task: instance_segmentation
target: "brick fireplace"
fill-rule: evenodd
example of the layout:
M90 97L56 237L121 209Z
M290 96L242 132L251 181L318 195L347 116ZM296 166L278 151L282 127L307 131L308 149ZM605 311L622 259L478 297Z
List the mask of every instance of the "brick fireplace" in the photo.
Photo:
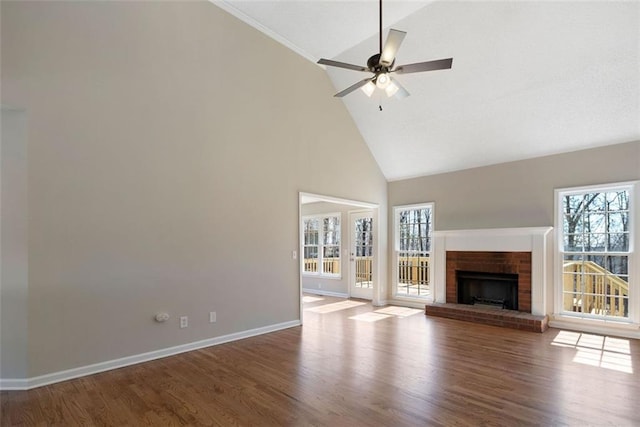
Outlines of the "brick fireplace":
M446 303L459 303L458 299L457 278L456 272L462 271L488 273L513 274L518 275L518 294L517 298L518 304L517 311L531 313L531 252L504 252L482 251L446 251Z
M547 328L548 316L551 308L550 271L547 267L551 260L550 246L551 227L526 228L441 231L434 233L434 303L426 305L426 313L430 315L541 332ZM459 303L457 281L458 272L493 273L491 274L517 276L517 310L491 309L484 307Z

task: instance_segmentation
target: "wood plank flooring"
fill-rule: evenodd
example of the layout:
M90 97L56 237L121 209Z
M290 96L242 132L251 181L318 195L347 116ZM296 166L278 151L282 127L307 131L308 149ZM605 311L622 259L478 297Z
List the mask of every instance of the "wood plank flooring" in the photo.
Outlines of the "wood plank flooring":
M393 307L377 308L363 301L307 296L302 326L23 392L1 392L1 426L69 426L80 425L143 426L178 426L182 425L245 426L534 426L636 426L640 425L640 341L613 338L552 329L540 334L427 316L420 310Z

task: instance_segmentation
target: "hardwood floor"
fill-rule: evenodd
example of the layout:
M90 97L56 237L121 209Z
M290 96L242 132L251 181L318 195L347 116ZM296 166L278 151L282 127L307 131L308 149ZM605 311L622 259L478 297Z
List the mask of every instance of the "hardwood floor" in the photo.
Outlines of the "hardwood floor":
M303 326L27 391L1 393L1 426L30 425L136 425L167 426L171 425L344 426L444 426L591 425L640 426L640 341L612 338L551 329L541 334L425 316L423 311L396 307L376 308L363 301L307 296Z

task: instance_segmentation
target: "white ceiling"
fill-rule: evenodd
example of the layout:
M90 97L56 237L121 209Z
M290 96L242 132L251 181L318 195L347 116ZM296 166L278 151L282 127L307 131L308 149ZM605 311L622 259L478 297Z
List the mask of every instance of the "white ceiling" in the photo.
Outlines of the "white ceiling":
M453 57L453 69L397 76L398 80L412 95L407 98L366 97L360 90L334 102L344 102L387 179L396 180L611 144L640 140L640 1L534 1L414 1L384 0L385 35L389 27L409 32L397 56L397 65ZM374 0L347 1L211 0L216 4L254 26L313 62L322 57L362 65L378 50L378 2ZM370 75L327 66L327 71L337 92Z

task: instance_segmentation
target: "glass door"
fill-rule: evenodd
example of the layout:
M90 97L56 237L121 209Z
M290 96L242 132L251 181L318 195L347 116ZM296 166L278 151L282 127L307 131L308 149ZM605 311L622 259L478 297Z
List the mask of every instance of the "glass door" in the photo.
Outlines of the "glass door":
M351 297L372 300L373 296L373 261L374 257L373 234L373 216L371 211L364 212L353 212L349 214L350 220L350 279L349 288Z

